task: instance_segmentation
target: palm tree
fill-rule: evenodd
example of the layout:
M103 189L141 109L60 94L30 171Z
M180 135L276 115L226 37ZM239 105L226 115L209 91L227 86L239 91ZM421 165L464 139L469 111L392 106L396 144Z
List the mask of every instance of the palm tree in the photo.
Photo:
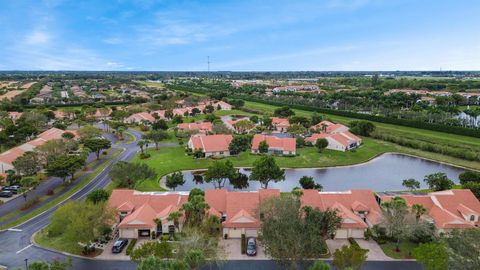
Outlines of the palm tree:
M141 151L142 155L144 154L144 149L142 148L148 144L148 141L146 140L140 140L137 142L137 146L139 146Z
M415 215L416 219L417 224L418 223L422 215L426 213L427 211L427 210L423 205L419 204L415 204L413 205L412 206L412 211Z
M173 221L175 227L179 232L179 222L180 216L181 218L183 214L181 212L177 211L173 212L171 212L167 218L168 221Z

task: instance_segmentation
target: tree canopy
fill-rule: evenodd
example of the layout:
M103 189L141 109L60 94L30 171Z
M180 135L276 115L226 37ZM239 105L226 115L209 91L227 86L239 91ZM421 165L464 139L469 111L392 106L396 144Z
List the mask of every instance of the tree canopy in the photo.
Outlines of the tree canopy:
M250 176L250 180L256 181L260 182L263 188L268 188L268 184L272 181L276 183L285 179L285 170L280 168L276 163L275 158L271 156L263 156L254 162L251 175Z
M116 183L118 187L130 188L134 188L135 184L140 181L148 179L154 178L158 175L152 168L145 164L141 163L131 163L123 161L118 161L109 172L109 175L112 181Z

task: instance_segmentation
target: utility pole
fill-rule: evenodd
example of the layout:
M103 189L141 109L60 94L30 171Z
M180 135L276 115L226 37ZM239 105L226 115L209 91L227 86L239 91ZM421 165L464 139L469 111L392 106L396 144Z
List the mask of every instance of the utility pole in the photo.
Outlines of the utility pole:
M207 58L207 64L208 68L207 71L210 72L210 59L208 55Z

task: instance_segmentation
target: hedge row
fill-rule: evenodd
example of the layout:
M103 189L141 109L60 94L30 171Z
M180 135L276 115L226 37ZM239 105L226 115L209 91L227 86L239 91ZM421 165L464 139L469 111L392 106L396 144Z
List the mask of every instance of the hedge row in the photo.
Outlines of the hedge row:
M418 141L414 139L410 139L403 137L397 136L390 134L382 134L378 132L374 132L371 137L382 140L391 142L407 147L411 148L418 149L430 152L438 153L458 158L474 161L480 160L480 155L478 152L464 149L441 145L442 144L431 143Z

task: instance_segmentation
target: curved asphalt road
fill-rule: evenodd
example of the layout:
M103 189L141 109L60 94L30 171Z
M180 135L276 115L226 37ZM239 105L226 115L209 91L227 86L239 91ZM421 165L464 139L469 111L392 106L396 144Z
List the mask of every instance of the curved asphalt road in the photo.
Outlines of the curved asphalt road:
M56 259L64 259L68 256L60 253L47 250L32 245L31 240L32 235L44 227L49 223L49 218L56 209L66 201L63 202L20 225L6 231L0 232L0 264L8 267L9 269L15 267L25 267L25 258L30 262L38 260L45 260L50 261ZM116 148L123 148L126 150L121 154L89 183L83 188L66 200L75 200L84 198L91 191L107 186L110 180L108 176L108 172L117 161L124 160L130 160L134 157L138 150L136 142L141 137L140 133L133 130L127 130L135 137L135 141L127 144L112 145ZM113 270L136 269L136 263L129 261L110 261L73 257L73 269L104 270ZM228 261L223 264L203 267L202 269L229 269L242 270L261 269L271 270L283 269L272 261L268 260L263 261L259 260L251 261L243 260L241 261ZM363 269L370 270L379 270L383 269L394 270L400 270L405 269L418 270L422 269L420 265L415 262L407 261L394 261L386 262L380 261L376 262L372 261L366 263Z

